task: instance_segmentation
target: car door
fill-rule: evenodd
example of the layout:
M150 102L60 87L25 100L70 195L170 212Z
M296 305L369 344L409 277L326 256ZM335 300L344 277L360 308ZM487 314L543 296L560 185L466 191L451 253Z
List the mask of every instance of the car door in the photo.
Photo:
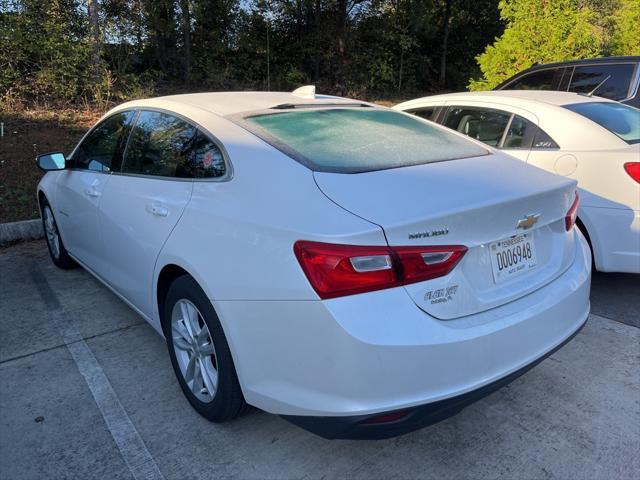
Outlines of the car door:
M175 115L163 112L143 110L139 112L125 151L121 171L113 174L105 191L100 206L101 234L112 261L106 281L148 318L153 316L151 288L155 262L164 244L179 220L191 197L194 179L203 176L219 165L213 147L202 140L202 135L194 125Z
M101 276L105 271L108 264L103 255L103 247L98 227L98 209L104 189L110 178L112 164L118 161L117 157L121 155L124 141L133 116L133 111L125 111L114 114L97 124L83 139L71 155L69 161L71 168L61 172L58 176L56 184L57 191L56 200L57 219L66 248L77 259Z

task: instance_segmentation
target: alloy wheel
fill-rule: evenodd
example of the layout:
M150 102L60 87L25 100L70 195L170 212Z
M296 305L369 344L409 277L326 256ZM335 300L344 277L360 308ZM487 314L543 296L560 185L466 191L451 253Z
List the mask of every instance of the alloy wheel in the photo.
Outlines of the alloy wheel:
M190 300L182 299L176 302L172 310L171 323L173 348L183 379L191 391L198 400L205 403L213 401L217 390L218 380L218 364L215 349L209 329L197 307Z
M58 231L57 226L50 207L47 205L43 207L44 224L45 232L48 245L54 258L57 259L60 257L60 240Z

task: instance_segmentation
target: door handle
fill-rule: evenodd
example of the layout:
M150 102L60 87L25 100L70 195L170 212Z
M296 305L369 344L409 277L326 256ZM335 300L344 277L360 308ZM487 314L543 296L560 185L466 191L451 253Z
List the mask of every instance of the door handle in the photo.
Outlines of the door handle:
M149 204L147 209L152 215L160 217L164 217L168 216L169 212L168 208L165 207L161 205L154 203L150 205Z
M87 196L94 197L98 197L100 196L100 192L96 190L96 189L92 187L89 187L85 189L85 193Z

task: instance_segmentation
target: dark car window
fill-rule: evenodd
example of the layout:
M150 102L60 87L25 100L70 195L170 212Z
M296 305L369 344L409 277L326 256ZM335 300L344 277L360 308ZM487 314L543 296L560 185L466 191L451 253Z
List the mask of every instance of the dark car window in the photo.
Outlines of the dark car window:
M312 170L336 173L358 173L417 165L449 160L487 155L489 152L478 145L446 130L393 110L373 108L323 108L254 115L242 120L242 126L278 149Z
M538 129L537 125L524 118L517 115L514 115L506 134L501 148L508 149L530 149L532 146L534 138Z
M109 172L112 166L112 162L117 153L121 153L121 148L134 113L133 111L127 111L114 114L103 121L94 128L86 137L78 147L74 153L72 160L75 168L99 171Z
M621 100L628 97L630 86L635 68L635 64L609 64L605 65L576 66L569 88L569 91L581 93L586 93L590 92L595 88L609 76L610 76L594 93L594 95L615 100Z
M499 145L503 135L511 117L511 114L503 111L485 108L473 107L452 106L448 108L443 124L448 127L465 134L488 145L496 147Z
M176 173L180 177L201 178L216 178L224 176L226 172L226 166L223 154L215 142L203 133L199 131L190 154L187 163L177 165L183 170Z
M526 74L504 87L502 89L511 90L556 90L560 84L566 69L564 68L550 68Z
M413 110L408 111L408 112L424 119L434 121L439 108L440 107L434 106L429 107L425 107Z
M535 134L532 146L533 149L556 149L560 148L558 144L544 131L538 127Z
M568 105L563 107L583 116L605 128L625 141L630 144L640 143L640 110L626 105L615 102L586 102Z
M142 111L139 116L131 133L123 163L122 172L127 173L171 177L191 177L193 169L188 166L196 136L197 131L196 127L174 116L165 113L149 111Z

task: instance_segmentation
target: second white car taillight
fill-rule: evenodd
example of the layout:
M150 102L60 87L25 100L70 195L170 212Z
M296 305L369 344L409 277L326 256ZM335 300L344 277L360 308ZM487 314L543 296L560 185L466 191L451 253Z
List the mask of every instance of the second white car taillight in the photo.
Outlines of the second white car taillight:
M574 227L577 217L577 213L579 205L579 195L576 191L574 201L567 214L565 217L565 226L567 231L569 231Z
M384 247L334 244L306 241L297 241L294 246L294 252L307 278L320 298L325 299L405 285L446 275L455 267L467 250L465 246Z

